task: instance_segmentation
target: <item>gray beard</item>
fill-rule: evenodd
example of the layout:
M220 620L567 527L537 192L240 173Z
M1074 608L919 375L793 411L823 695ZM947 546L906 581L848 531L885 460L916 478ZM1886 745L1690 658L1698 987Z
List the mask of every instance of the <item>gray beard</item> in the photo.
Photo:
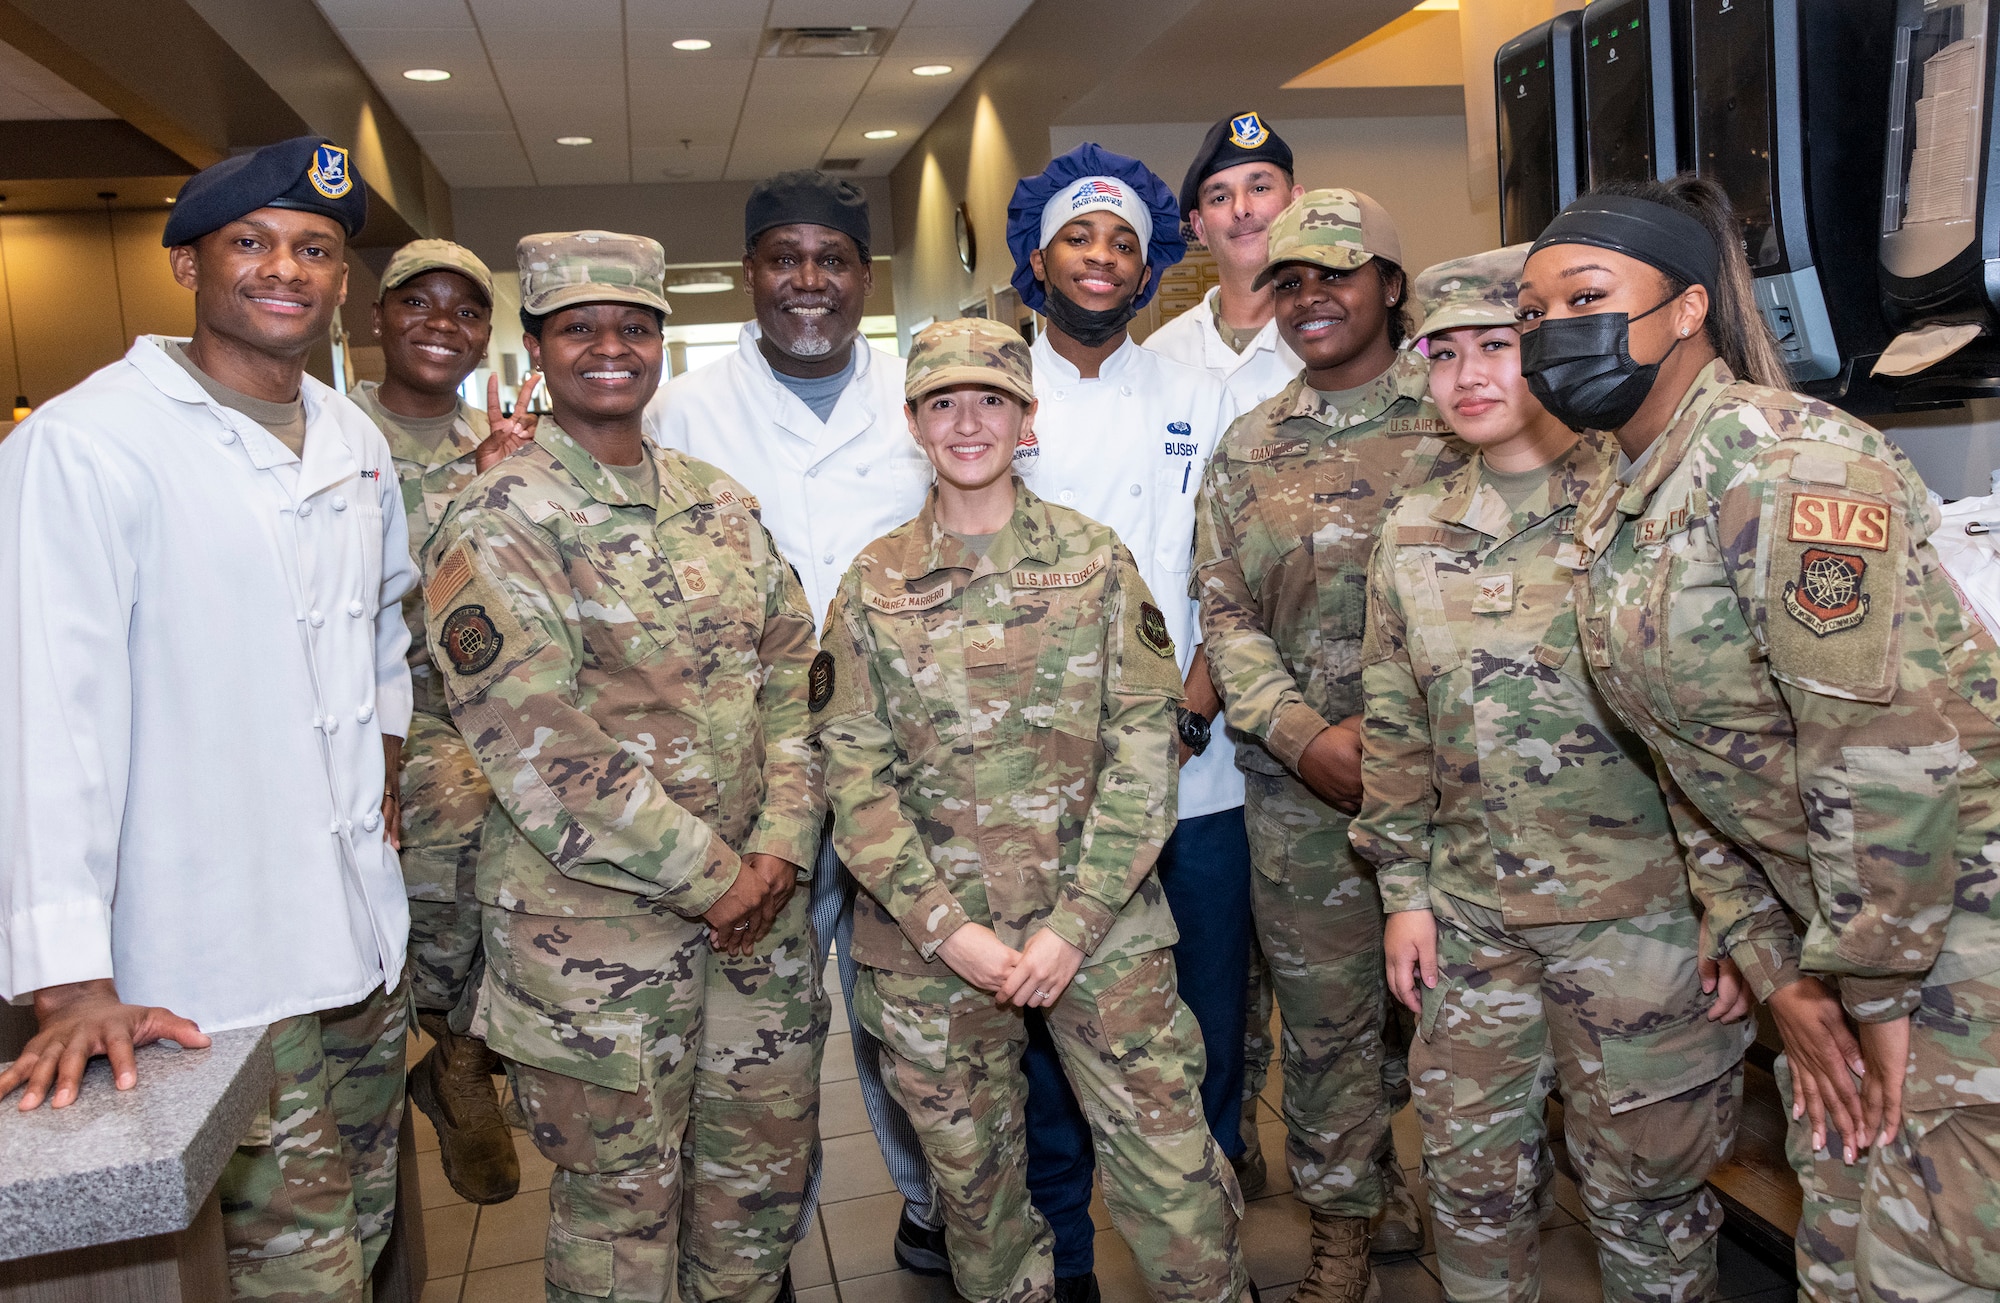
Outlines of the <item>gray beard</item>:
M798 357L821 357L833 351L833 341L816 326L809 326L796 337L787 351Z

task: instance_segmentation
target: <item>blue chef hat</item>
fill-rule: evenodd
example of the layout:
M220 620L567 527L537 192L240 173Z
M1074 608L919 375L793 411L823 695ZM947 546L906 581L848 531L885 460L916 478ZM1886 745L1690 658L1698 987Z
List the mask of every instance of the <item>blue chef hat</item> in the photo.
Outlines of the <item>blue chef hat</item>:
M1174 195L1168 184L1139 161L1087 142L1053 160L1041 174L1020 180L1008 206L1007 242L1016 264L1011 281L1027 307L1040 312L1045 305L1045 295L1028 262L1031 251L1045 246L1044 221L1049 204L1090 178L1105 177L1118 183L1145 205L1145 213L1131 214L1134 228L1145 240L1150 277L1131 303L1133 310L1141 309L1154 296L1165 270L1185 257L1186 245L1180 234L1181 215ZM1118 205L1093 201L1079 190L1076 211Z
M277 207L318 213L339 222L350 239L362 228L366 218L366 188L353 172L348 151L319 136L301 136L229 158L196 174L183 184L162 237L165 248L188 244L259 208Z

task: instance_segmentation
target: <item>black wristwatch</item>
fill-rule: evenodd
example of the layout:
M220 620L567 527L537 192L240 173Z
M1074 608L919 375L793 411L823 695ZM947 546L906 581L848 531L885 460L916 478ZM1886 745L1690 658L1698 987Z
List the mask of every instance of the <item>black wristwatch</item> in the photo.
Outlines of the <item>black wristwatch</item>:
M1203 755L1211 739L1211 719L1185 707L1177 707L1177 730L1180 741L1196 756Z

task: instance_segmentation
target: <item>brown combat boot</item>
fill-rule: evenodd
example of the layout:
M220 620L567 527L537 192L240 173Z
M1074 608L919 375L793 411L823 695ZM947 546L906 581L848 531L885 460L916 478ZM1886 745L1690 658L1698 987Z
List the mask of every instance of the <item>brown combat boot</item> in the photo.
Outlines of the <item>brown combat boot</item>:
M1400 1168L1395 1165L1392 1150L1390 1160L1385 1166L1386 1201L1384 1209L1371 1222L1371 1256L1378 1258L1421 1253L1425 1242L1423 1213Z
M1374 1289L1369 1257L1369 1218L1341 1216L1312 1212L1312 1259L1307 1273L1292 1295L1293 1303L1361 1303L1380 1294Z
M497 1203L513 1197L519 1189L520 1171L512 1136L502 1116L492 1077L498 1061L482 1040L453 1034L440 1015L420 1014L420 1024L436 1043L410 1072L408 1085L411 1101L429 1117L439 1137L441 1165L451 1186L463 1198L475 1204Z

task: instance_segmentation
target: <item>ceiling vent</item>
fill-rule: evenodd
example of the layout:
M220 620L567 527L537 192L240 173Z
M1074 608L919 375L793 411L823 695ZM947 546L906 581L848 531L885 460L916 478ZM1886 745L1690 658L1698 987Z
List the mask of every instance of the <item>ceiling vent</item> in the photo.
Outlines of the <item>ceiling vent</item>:
M893 29L861 26L845 27L819 27L773 28L766 31L762 52L767 57L808 58L837 57L876 57L884 52L894 34Z
M819 165L819 169L826 172L852 172L857 171L862 162L859 157L824 158Z

